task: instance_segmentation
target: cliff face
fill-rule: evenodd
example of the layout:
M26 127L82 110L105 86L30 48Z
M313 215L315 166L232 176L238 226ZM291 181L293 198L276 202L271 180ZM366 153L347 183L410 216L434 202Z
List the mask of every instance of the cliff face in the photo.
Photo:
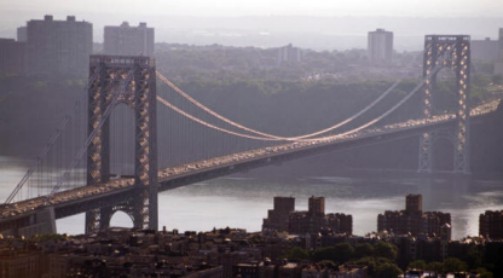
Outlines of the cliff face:
M322 85L304 87L283 84L285 92L272 95L265 94L251 84L236 84L213 86L198 86L190 85L183 86L198 99L224 115L246 125L268 132L280 134L300 134L324 128L342 120L368 104L379 95L389 84ZM4 155L31 158L35 157L62 121L64 115L71 113L74 100L86 94L81 83L68 81L36 81L27 83L20 79L3 82L0 94L0 155ZM417 168L418 138L410 138L351 150L335 152L285 163L278 167L270 167L249 173L254 174L293 175L329 175L339 170L356 169L396 169L413 170ZM228 139L228 135L223 135L212 132L181 120L179 116L158 106L159 124L158 138L160 152L170 153L166 156L160 156L161 165L176 164L196 156L203 150L208 154L219 155L230 151L239 143ZM471 153L471 168L473 173L483 175L503 172L503 105L498 111L472 123L470 143ZM436 169L447 170L452 167L453 147L449 141L441 139L435 142ZM412 99L392 117L397 121L411 113L418 114L420 97ZM196 112L160 85L158 92L175 103L185 107L190 112ZM396 102L400 95L392 96L376 109L380 111ZM353 124L356 126L378 115L377 111L370 111L370 115ZM261 146L257 143L248 141L237 147L243 149ZM127 144L125 139L115 144ZM194 142L202 149L193 146ZM133 115L127 115L131 120ZM221 146L216 149L213 145Z
M33 158L38 155L43 146L46 144L49 138L62 124L65 114L70 113L74 102L78 95L82 96L84 90L82 85L83 81L38 80L34 79L27 80L21 77L16 78L7 78L0 81L0 155L14 156L25 158Z
M496 173L503 177L503 102L501 102L496 112L491 115L489 115L482 120L480 124L475 123L472 127L471 132L472 136L470 144L471 156L471 168L474 173Z

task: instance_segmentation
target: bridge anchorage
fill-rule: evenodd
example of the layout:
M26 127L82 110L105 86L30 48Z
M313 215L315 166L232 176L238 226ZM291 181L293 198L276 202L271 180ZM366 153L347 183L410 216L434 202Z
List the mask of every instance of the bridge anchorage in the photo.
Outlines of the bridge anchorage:
M425 40L423 67L423 75L425 82L423 97L423 115L425 119L431 119L433 112L433 94L439 68L447 68L454 71L456 82L457 105L456 118L456 127L449 132L453 137L454 147L453 172L457 174L470 174L469 137L470 114L469 105L470 75L470 37L465 35L426 35ZM431 173L434 169L434 159L433 146L435 139L436 133L430 131L423 134L420 139L419 152L418 173Z
M116 105L123 103L134 111L135 129L134 147L135 151L134 174L134 192L122 204L111 206L106 206L86 212L86 233L94 233L109 227L111 216L117 211L123 211L131 217L135 228L158 230L158 204L157 199L158 187L157 176L156 87L155 64L154 60L148 57L96 56L91 56L89 80L91 81L88 91L88 130L91 141L88 146L87 153L87 186L106 183L111 179L110 166L110 115Z

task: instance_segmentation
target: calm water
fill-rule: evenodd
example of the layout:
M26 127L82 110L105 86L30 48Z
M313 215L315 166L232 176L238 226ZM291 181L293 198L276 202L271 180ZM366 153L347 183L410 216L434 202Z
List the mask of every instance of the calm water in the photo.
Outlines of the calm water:
M273 207L273 196L296 196L296 210L307 210L307 198L313 195L326 197L326 211L348 213L353 215L353 229L355 234L361 235L377 229L377 214L387 210L403 209L405 204L405 195L409 193L423 193L423 210L439 210L451 213L453 228L453 238L458 239L467 235L478 235L478 215L485 210L503 210L503 182L475 181L469 184L436 180L431 183L416 179L366 179L344 178L327 176L321 177L286 178L280 181L275 181L253 178L228 177L195 184L164 192L159 194L159 227L165 226L169 229L202 231L225 226L245 228L249 231L257 231L261 229L262 219L267 216L267 210ZM2 203L24 173L24 168L12 159L0 157L0 196ZM57 220L57 228L60 233L78 234L84 232L84 214ZM132 226L132 222L125 214L117 212L112 219L112 226Z

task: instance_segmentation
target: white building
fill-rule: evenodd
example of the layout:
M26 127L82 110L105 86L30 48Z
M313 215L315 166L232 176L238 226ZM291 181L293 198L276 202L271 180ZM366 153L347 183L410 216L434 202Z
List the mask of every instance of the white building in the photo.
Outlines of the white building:
M92 24L84 21L76 21L75 16L68 16L66 20L54 20L51 15L46 15L43 20L32 20L28 21L27 26L18 28L18 40L22 42L26 42L27 57L26 62L26 70L29 75L68 75L83 76L87 75L89 66L89 57L92 51Z
M128 22L124 22L119 26L105 26L104 31L104 54L109 55L143 56L153 56L154 50L154 28L148 27L146 23L141 23L136 27L129 26Z
M392 60L393 52L393 33L382 29L377 29L376 31L372 31L368 33L368 51L370 62L371 64L379 66L387 65L391 64Z

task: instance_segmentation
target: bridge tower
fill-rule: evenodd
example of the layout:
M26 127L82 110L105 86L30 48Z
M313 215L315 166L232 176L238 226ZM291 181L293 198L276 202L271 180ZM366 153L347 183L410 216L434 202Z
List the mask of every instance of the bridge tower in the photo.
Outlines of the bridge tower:
M469 105L470 75L470 37L465 35L426 35L425 42L423 66L423 75L425 82L423 97L423 116L427 119L432 116L432 112L433 98L432 97L437 75L440 69L445 67L454 71L456 80L457 107L456 116L456 124L453 141L454 143L454 150L453 169L454 173L466 174L470 174L469 137ZM424 173L431 173L433 169L433 142L435 139L435 133L429 132L423 134L420 139L418 171Z
M134 142L135 156L134 179L136 190L124 203L111 207L104 203L102 208L86 212L86 233L92 233L109 227L111 217L115 212L120 210L128 214L132 219L135 228L150 229L158 229L158 203L157 199L158 185L157 179L156 110L156 94L155 61L148 57L139 57L107 56L93 55L90 59L90 72L89 76L90 84L88 91L88 130L89 134L95 133L88 147L87 154L87 185L95 185L110 181L110 125L109 121L111 112L117 104L124 103L134 111L135 138Z

